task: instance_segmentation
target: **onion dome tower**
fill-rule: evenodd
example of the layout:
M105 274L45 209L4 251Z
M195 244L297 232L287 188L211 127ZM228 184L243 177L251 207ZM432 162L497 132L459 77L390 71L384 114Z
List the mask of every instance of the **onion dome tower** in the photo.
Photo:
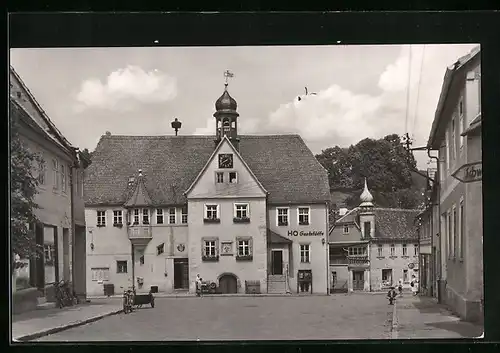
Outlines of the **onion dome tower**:
M364 188L364 189L361 195L360 196L360 200L361 202L360 207L372 207L374 206L372 202L373 202L373 197L369 190L368 190L366 177L365 179Z
M234 76L228 70L224 74L226 79L224 91L222 95L216 100L215 107L216 111L213 115L216 121L216 144L218 144L224 136L227 136L229 140L233 143L233 145L237 150L239 147L239 140L237 130L237 119L239 115L237 111L237 103L235 99L231 97L228 91L228 84L227 79Z
M362 237L365 239L369 239L375 236L375 217L373 199L372 195L368 189L367 181L365 177L364 189L360 197L361 203L359 207L359 220L361 228Z

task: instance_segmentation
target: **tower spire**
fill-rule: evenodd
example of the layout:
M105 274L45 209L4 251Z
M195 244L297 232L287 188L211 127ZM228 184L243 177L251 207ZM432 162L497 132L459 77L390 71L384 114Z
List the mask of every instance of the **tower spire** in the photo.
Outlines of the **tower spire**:
M364 189L361 195L360 194L361 207L373 207L373 202L372 204L373 198L373 197L369 190L368 191L367 180L365 176L364 185Z
M233 74L230 70L226 70L224 73L225 81L225 90L227 90L228 83L228 79L234 77L234 72Z

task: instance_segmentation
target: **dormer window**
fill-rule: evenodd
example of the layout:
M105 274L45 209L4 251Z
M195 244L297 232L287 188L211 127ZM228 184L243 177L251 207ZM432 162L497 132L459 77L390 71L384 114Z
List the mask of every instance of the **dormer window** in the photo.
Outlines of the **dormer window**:
M344 225L343 228L343 234L348 234L349 232L349 227L348 225Z
M237 173L235 172L230 172L229 175L229 182L233 184L237 183Z

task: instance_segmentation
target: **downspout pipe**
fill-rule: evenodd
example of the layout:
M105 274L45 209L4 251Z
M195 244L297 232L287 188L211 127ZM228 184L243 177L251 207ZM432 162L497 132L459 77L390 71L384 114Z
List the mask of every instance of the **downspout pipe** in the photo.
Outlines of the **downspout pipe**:
M325 202L326 212L325 211L326 217L326 226L325 241L325 245L326 249L325 250L327 270L326 273L326 283L327 295L330 295L330 274L329 253L329 233L330 229L329 222L329 213L330 215L329 201Z
M438 216L437 214L438 233L435 235L439 236L439 243L438 241L440 251L439 264L439 269L438 288L436 288L438 296L438 302L442 304L442 295L441 291L439 287L441 283L442 279L442 270L443 266L442 261L442 254L441 243L442 245L441 236L441 225L442 227L441 220L441 187L440 183L441 177L440 173L441 169L440 162L441 164L439 157L432 156L430 153L431 149L429 147L427 150L428 158L436 160L437 170L437 177L434 178L437 189L437 198ZM433 221L434 215L432 212L431 217L431 226L433 231L434 219ZM436 272L436 269L433 270Z
M71 267L71 276L72 288L73 294L77 295L76 294L75 284L76 280L75 272L76 252L76 236L75 231L76 233L75 216L75 206L74 199L75 201L74 193L76 192L75 187L74 176L74 172L77 171L79 166L77 154L77 149L74 149L75 154L74 157L74 162L71 166L70 179L70 189L71 221L71 237L72 241L71 252L72 256Z

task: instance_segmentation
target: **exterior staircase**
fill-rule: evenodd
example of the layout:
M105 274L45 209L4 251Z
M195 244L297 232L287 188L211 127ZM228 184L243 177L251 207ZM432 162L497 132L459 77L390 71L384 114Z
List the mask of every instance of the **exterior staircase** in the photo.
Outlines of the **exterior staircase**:
M285 294L288 292L287 289L286 276L284 275L269 275L268 278L268 293L273 294Z

